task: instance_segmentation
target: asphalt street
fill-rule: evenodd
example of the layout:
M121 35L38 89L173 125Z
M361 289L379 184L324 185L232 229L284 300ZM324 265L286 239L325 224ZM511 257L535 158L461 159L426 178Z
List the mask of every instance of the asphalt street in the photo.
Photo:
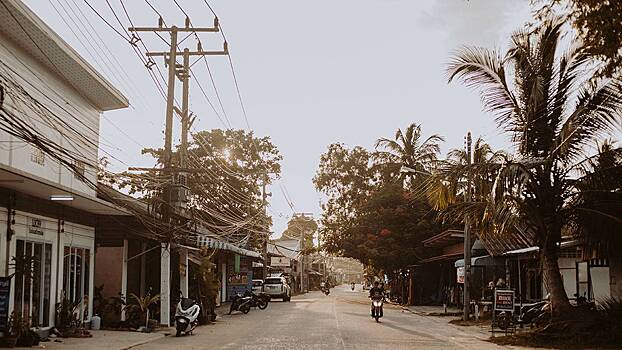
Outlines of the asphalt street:
M336 287L328 297L318 291L292 298L290 303L278 301L271 302L266 310L253 309L247 316L237 312L220 318L215 324L199 327L193 335L178 337L170 336L144 345L137 348L147 350L170 349L346 349L496 349L503 348L482 340L487 336L476 329L455 326L448 324L449 318L421 316L403 310L399 307L385 304L384 316L378 324L369 315L370 303L359 284L354 292L345 286Z

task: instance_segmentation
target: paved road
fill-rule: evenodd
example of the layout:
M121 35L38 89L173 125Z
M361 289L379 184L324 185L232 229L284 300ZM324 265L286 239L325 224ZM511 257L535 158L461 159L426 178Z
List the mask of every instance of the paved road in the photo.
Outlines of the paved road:
M474 349L481 350L502 348L479 339L487 336L475 330L448 325L448 318L425 317L413 314L391 305L386 305L384 316L378 324L369 315L369 302L359 285L354 292L343 286L335 288L329 296L314 292L293 298L290 303L275 301L265 311L253 310L248 314L235 313L219 319L216 324L198 328L193 335L179 338L167 337L138 348L148 350L171 349L356 349Z

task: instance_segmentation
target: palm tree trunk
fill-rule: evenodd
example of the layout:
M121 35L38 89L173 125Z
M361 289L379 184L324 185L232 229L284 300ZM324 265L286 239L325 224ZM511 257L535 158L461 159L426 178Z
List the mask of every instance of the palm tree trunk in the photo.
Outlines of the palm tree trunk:
M552 315L555 317L566 313L571 307L568 297L565 290L558 262L557 248L555 247L546 247L542 250L541 259L543 266L544 280L546 288L550 294L550 299L552 310Z

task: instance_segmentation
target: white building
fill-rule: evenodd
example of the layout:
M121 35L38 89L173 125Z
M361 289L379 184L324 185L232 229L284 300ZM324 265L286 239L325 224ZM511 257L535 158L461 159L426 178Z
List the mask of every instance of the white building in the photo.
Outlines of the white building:
M0 276L7 276L15 272L10 263L13 257L34 257L35 267L33 281L18 273L12 280L8 313L19 310L32 317L33 324L44 327L54 325L55 304L61 301L63 290L69 299L81 302L80 313L85 320L92 314L95 228L99 215L126 215L124 211L98 198L95 184L98 156L99 125L102 112L128 107L128 100L105 79L60 37L19 0L1 0L0 5L0 87L4 90L0 122ZM59 146L45 151L40 146L32 145L33 135L45 145ZM24 130L29 130L28 134L19 134Z

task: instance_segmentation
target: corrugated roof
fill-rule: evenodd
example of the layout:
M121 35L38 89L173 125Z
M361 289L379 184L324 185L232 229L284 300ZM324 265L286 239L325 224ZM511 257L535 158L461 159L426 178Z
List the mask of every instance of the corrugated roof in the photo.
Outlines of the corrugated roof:
M500 256L510 251L528 248L534 246L533 235L529 233L529 231L524 228L515 227L514 229L492 234L484 234L478 235L487 251L493 256Z

